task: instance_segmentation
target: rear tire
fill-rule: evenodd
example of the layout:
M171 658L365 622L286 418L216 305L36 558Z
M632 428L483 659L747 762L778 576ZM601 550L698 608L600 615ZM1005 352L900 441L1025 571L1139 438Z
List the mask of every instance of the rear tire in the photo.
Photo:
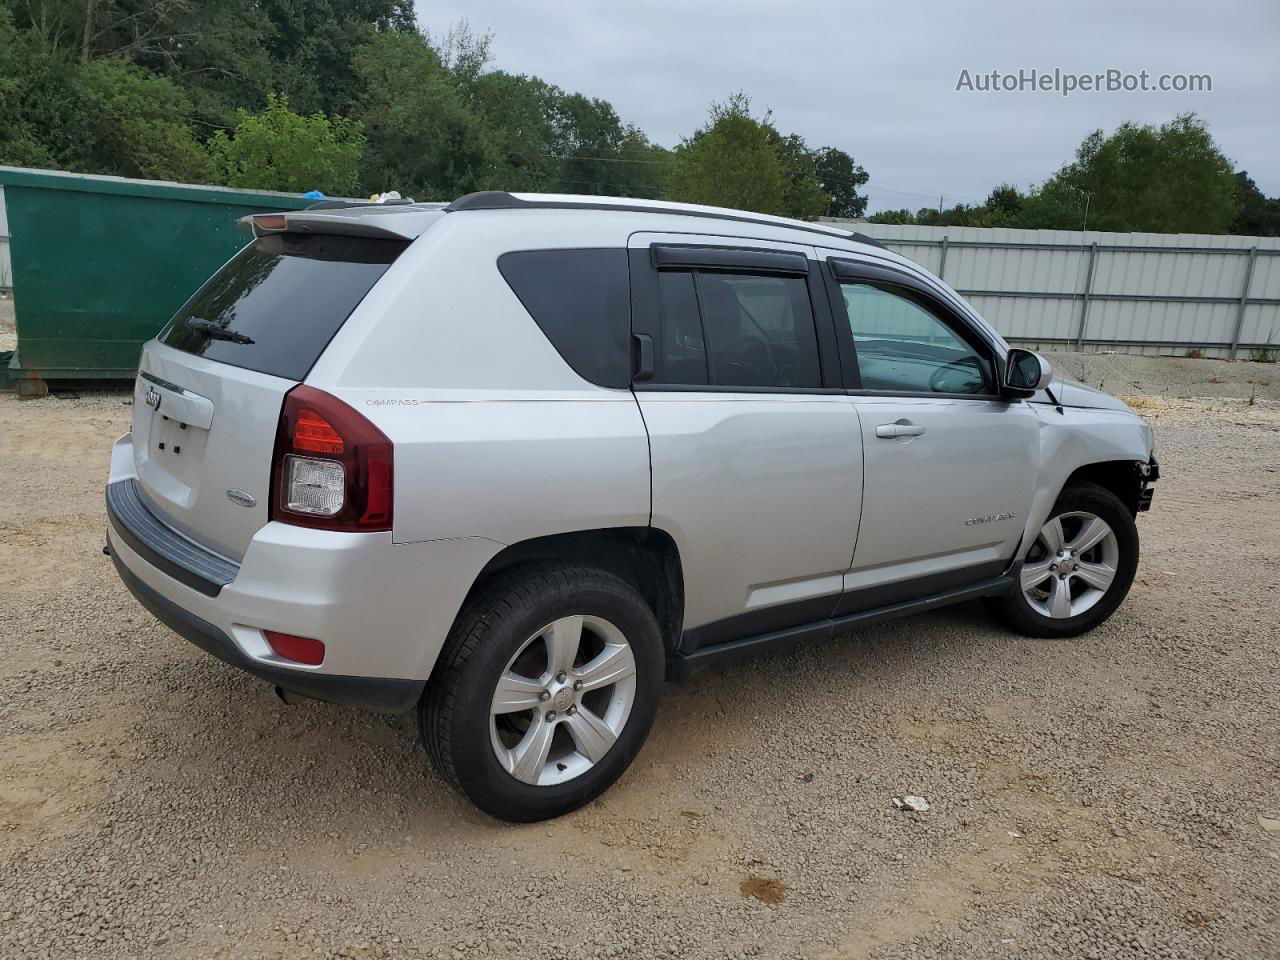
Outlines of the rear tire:
M1139 540L1134 516L1113 492L1093 484L1078 484L1062 491L1045 524L1020 567L1013 592L992 602L993 611L1011 628L1024 635L1047 638L1066 638L1081 635L1106 621L1126 597L1136 572L1139 556Z
M420 729L434 767L480 809L497 818L514 822L531 822L559 816L585 805L609 787L628 767L649 735L664 675L664 646L655 616L638 592L622 579L596 568L534 565L504 573L469 600L455 622L420 705Z

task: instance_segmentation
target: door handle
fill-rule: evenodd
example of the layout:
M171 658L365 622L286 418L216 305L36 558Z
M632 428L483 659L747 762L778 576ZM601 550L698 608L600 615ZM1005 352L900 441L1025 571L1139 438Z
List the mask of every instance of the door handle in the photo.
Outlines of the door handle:
M878 425L875 430L876 438L891 439L920 436L925 433L925 426L914 424L905 419L894 423Z
M640 381L646 381L652 379L655 371L654 362L654 350L652 337L646 334L632 334L633 347L632 358L633 380Z

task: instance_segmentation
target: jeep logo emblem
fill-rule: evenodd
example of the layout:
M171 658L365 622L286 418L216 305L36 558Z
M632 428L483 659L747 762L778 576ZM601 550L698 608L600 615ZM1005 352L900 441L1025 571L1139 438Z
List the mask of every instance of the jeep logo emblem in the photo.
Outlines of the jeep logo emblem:
M148 387L144 397L144 402L154 410L158 410L161 404L161 396L157 390L153 387Z

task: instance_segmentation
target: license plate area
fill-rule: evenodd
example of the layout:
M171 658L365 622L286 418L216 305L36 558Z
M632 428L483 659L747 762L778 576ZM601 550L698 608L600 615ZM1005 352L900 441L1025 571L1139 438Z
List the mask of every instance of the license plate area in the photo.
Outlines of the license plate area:
M172 472L178 472L176 461L182 457L186 463L198 463L202 460L209 431L196 428L158 413L153 413L151 428L149 432L151 457L166 466Z

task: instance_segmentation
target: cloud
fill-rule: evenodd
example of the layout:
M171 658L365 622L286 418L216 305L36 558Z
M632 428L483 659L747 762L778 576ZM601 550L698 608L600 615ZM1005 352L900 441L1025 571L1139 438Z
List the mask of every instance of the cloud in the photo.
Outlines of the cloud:
M704 121L710 103L743 89L759 110L770 109L781 131L800 133L812 146L831 145L848 151L870 172L873 209L980 200L999 182L1038 183L1068 160L1087 132L1131 120L1159 124L1186 110L1201 114L1224 152L1252 175L1266 194L1280 195L1280 70L1280 5L1273 0L1227 0L1213 4L1172 0L988 3L774 2L711 0L614 0L610 3L570 0L546 6L508 0L435 0L420 5L419 20L435 36L465 17L476 32L493 31L495 68L537 75L566 89L603 98L656 141L672 147ZM972 73L1056 68L1077 73L1104 71L1211 74L1213 90L1201 93L978 93L955 91L962 68Z

